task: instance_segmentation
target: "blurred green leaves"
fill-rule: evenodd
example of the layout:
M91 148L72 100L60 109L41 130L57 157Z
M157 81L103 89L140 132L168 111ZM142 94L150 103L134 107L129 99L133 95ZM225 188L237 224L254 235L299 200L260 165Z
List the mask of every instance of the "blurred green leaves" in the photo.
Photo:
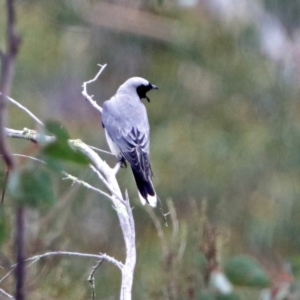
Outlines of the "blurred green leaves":
M215 293L208 291L203 291L201 292L200 292L197 298L199 300L237 300L241 299L235 294L225 295L215 295Z
M51 121L47 122L45 127L48 134L55 137L55 141L48 144L44 147L41 148L42 159L37 163L30 162L24 166L21 166L9 175L8 190L9 194L15 201L17 205L23 205L31 207L38 207L42 205L49 205L55 203L55 197L52 184L52 180L49 171L50 170L62 171L61 162L74 162L82 165L86 165L90 162L84 155L70 146L69 141L69 135L66 129L57 122Z
M65 128L60 124L56 122L51 121L46 123L46 128L48 132L56 137L56 141L48 145L44 148L42 152L46 157L48 163L52 166L58 163L52 160L55 160L70 162L74 162L82 165L86 165L90 162L88 158L83 154L77 151L69 145L69 135Z
M234 284L238 286L251 287L260 288L264 288L269 287L271 282L269 277L259 264L253 259L249 257L245 256L235 256L226 263L225 272L230 281Z
M50 205L54 203L56 199L53 188L52 183L51 177L48 171L37 165L31 166L18 170L13 171L9 178L8 189L9 194L18 206L39 207L45 205Z

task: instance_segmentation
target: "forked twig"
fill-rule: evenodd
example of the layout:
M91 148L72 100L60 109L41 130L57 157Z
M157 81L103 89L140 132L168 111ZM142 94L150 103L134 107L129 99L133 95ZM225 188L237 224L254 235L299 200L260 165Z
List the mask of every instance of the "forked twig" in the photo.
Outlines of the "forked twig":
M98 65L100 68L99 72L98 72L94 78L90 80L83 83L82 88L83 86L82 95L86 98L84 99L88 100L93 107L102 113L102 107L99 106L95 100L93 100L93 95L90 96L87 91L87 85L96 81L104 70L107 65L107 64L102 65L98 64Z
M92 267L92 270L90 274L89 275L88 279L87 279L91 286L92 290L92 300L95 300L96 295L95 291L94 278L95 280L94 276L98 268L99 268L103 261L103 259L102 259L98 261L96 265Z

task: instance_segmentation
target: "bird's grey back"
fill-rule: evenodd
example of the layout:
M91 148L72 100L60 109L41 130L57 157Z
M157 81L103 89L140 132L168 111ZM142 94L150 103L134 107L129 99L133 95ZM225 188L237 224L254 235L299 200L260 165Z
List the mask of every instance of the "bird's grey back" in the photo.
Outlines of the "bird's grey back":
M103 107L102 120L104 125L107 129L113 141L116 139L120 139L131 134L132 130L136 130L144 135L149 136L149 124L148 120L147 113L145 106L139 98L137 94L119 91L109 100L104 102ZM149 143L147 143L146 149L149 154Z

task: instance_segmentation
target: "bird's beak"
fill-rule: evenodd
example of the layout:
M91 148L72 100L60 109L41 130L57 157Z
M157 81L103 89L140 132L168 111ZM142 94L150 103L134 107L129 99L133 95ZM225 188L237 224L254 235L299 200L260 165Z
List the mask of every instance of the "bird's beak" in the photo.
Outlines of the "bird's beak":
M146 99L149 103L150 102L150 98L147 96L146 95Z
M152 85L152 89L156 89L157 91L158 87L156 85Z

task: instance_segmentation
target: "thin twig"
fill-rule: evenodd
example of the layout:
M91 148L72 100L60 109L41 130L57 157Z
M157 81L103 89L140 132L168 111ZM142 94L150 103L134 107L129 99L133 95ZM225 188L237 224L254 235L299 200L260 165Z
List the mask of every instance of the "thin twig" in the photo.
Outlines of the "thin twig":
M104 163L98 155L84 143L78 140L69 140L71 146L77 149L82 151L86 156L90 158L94 165L92 168L103 182L106 186L118 200L124 203L124 199L120 198L118 194L99 171L95 171L103 169L103 164L105 164L105 169L111 170L108 165ZM39 134L34 130L32 130L25 128L22 130L17 130L6 128L6 135L13 138L17 138L26 139L38 143L41 139L45 143L50 143L54 141L56 137ZM112 197L108 194L69 174L65 173L63 174L67 176L65 179L68 179L80 184L91 190L95 191L112 200Z
M16 299L14 297L2 289L0 287L0 293L5 296L9 299Z
M87 279L91 286L92 290L92 300L95 300L96 295L95 290L95 286L94 282L95 280L94 276L97 270L102 263L103 261L103 259L102 259L98 261L96 265L92 267L92 270L90 274Z
M83 253L77 252L61 251L58 251L54 252L49 252L42 254L33 256L24 260L23 259L23 263L29 263L28 267L30 267L41 259L53 256L71 256L85 258L91 258L96 259L100 261L106 260L108 262L114 265L121 271L122 271L124 267L123 263L110 256L106 254L100 253L99 255L93 254ZM12 269L2 278L0 279L0 283L2 283L10 274L14 272L14 270L18 267L18 263L11 265Z
M51 256L72 256L84 258L92 258L100 260L102 259L107 261L113 264L121 270L122 270L123 266L123 263L110 256L106 254L92 254L76 252L64 251L54 251L52 252L48 252L46 253L33 256L24 260L24 262L28 263L29 262L36 262L44 258ZM18 264L15 264L10 267L14 267Z
M12 156L27 158L41 163L43 164L47 164L46 162L42 160L35 157L30 156L21 154L13 153L12 152Z
M29 262L29 261L43 258L51 256L60 256L58 255L67 256L73 256L85 258L95 258L101 260L105 260L113 264L121 270L122 270L123 266L123 263L108 255L104 253L101 253L97 255L95 254L82 253L78 252L61 251L58 251L54 252L49 252L29 258L26 259L25 262Z
M121 271L122 271L124 266L123 263L110 256L106 254L101 253L97 255L95 254L82 253L78 252L60 251L57 251L53 252L49 252L42 254L33 256L22 261L25 263L29 263L28 267L32 266L34 264L40 260L47 257L56 256L69 256L85 258L91 258L99 260L105 260L110 263L114 265ZM0 283L1 283L17 268L18 264L18 263L11 265L12 269L2 278L0 279Z
M88 144L86 145L88 146L92 149L96 151L110 155L115 157L116 156L112 153L108 151L100 149L96 147L92 146Z
M10 273L13 273L15 269L16 265L13 267L12 268L12 269L4 276L0 279L0 284L7 278L12 274Z
M87 91L87 85L96 81L104 70L107 65L107 64L102 65L98 64L98 65L100 68L99 72L98 72L94 78L88 81L84 82L82 86L83 88L82 95L86 98L84 99L88 100L91 105L101 113L102 113L102 107L101 107L97 104L95 100L93 100L93 95L90 96Z
M53 142L57 139L53 136L46 135L42 134L39 134L37 131L26 128L25 128L22 130L17 130L9 128L5 128L5 133L7 137L16 138L26 139L31 141L34 143L45 145L49 143Z
M117 199L123 203L125 202L124 200L119 197L119 196L114 190L102 174L92 165L90 165L90 167L96 174L99 178L105 185L109 190Z
M44 126L44 123L38 118L28 109L18 102L12 98L6 95L3 95L0 91L0 96L3 96L13 104L22 110L30 116L35 122L41 126Z
M113 200L111 196L108 194L99 189L96 188L84 181L80 180L74 176L69 174L65 172L62 173L66 176L63 180L70 180L74 182L72 183L77 183L83 186L88 189L92 190L102 195L103 196L107 197L108 199L112 201Z

